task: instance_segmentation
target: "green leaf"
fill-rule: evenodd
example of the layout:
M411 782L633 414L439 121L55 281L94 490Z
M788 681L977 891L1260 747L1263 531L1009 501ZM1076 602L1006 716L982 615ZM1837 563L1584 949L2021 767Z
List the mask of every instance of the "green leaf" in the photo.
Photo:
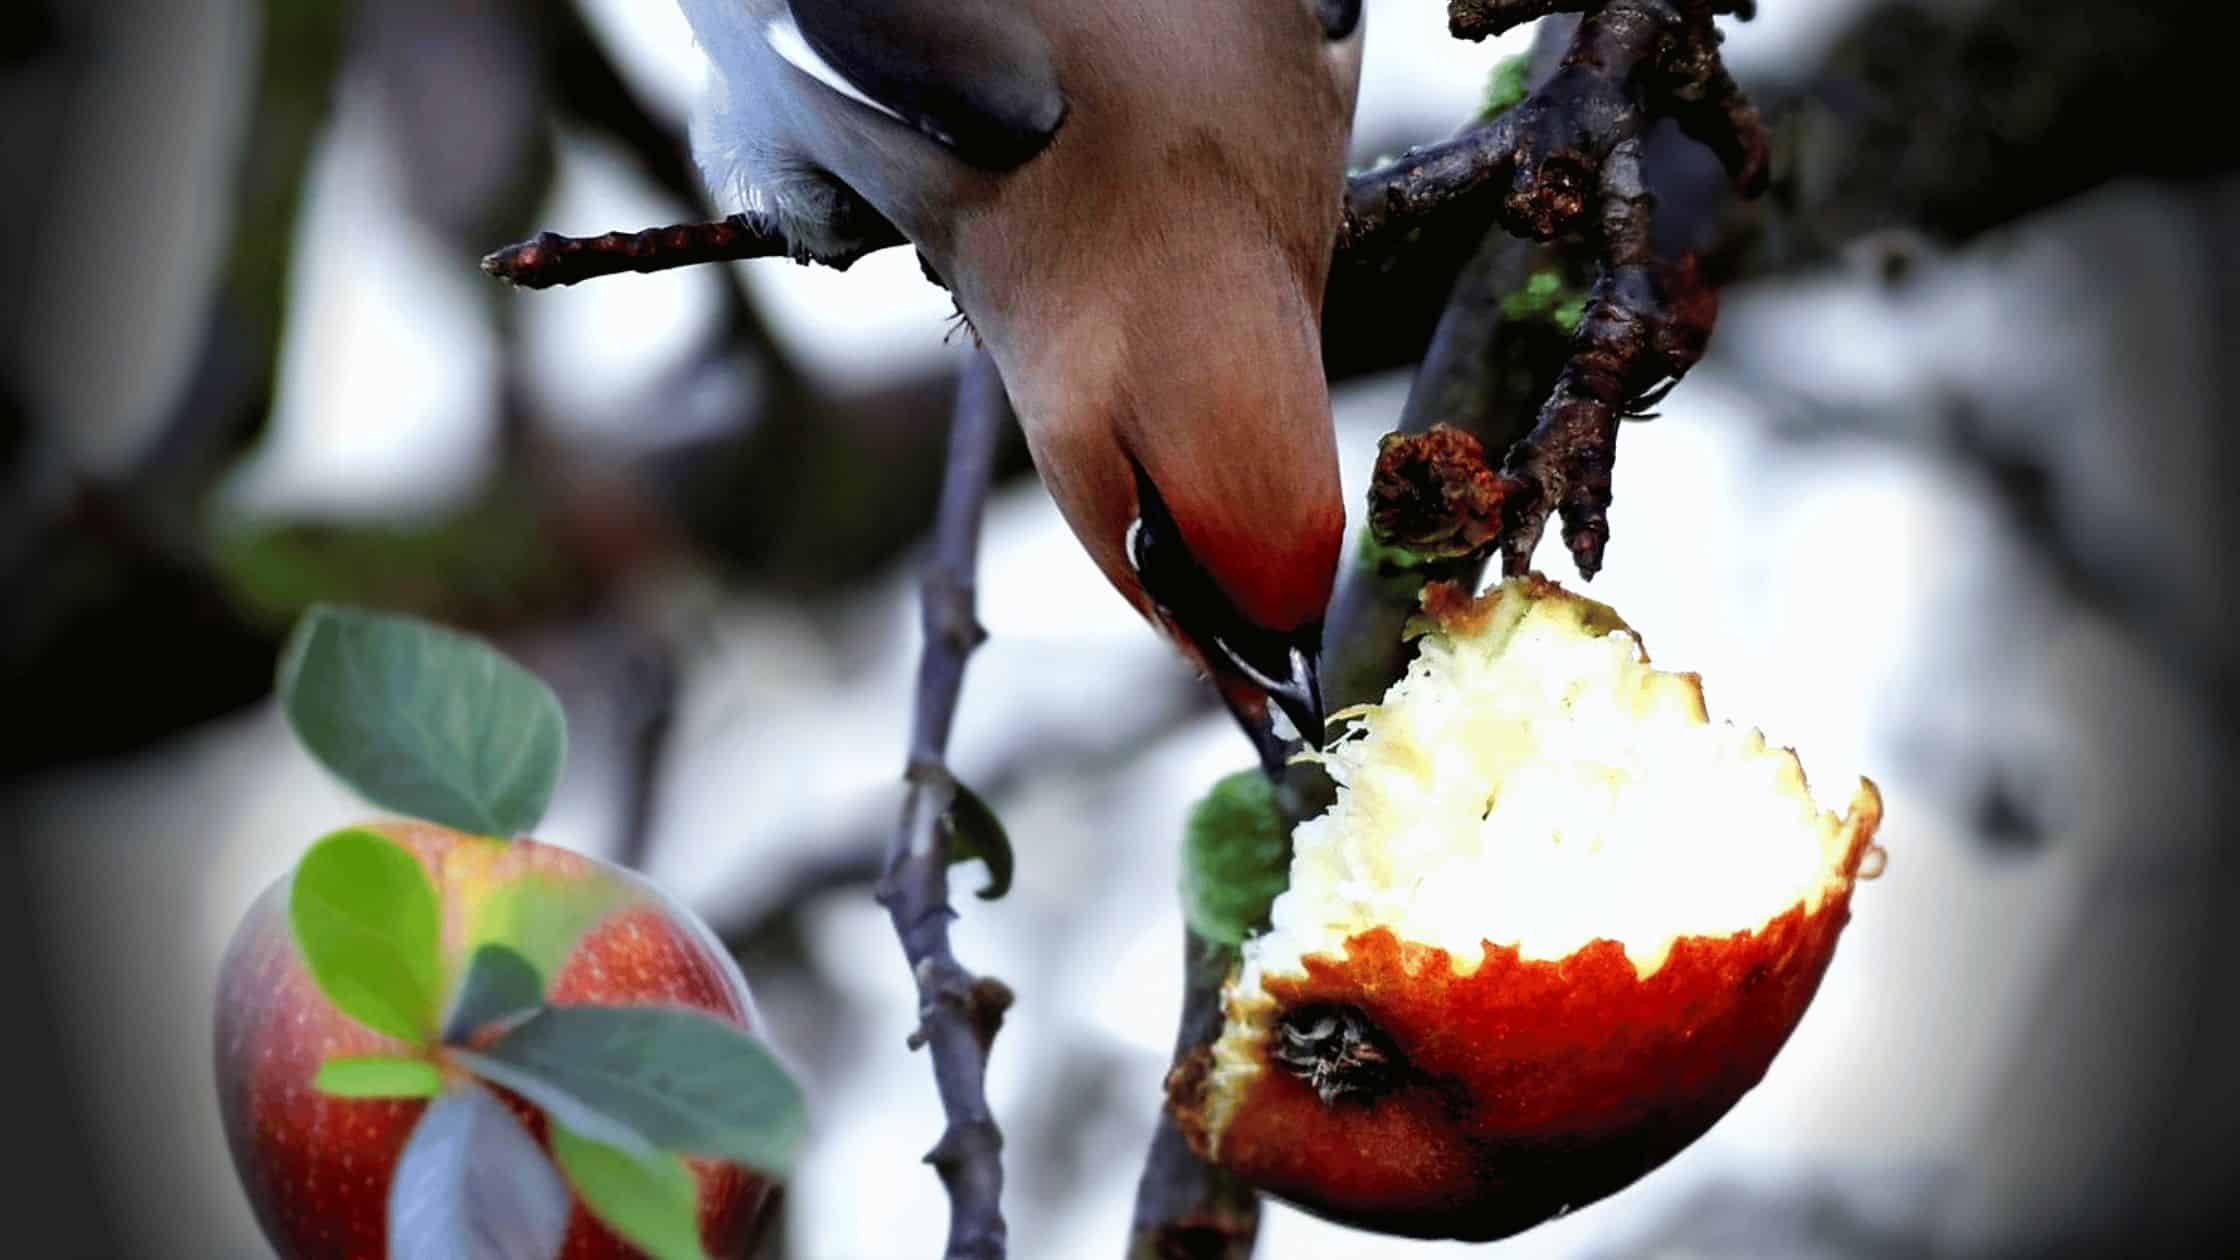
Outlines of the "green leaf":
M656 1150L724 1158L782 1178L789 1170L807 1126L802 1092L767 1048L743 1030L704 1012L676 1007L547 1007L481 1051L454 1050L454 1058L464 1066L544 1107L553 1119L597 1141L640 1155Z
M1528 94L1527 76L1530 70L1532 58L1528 52L1507 57L1497 64L1488 77L1478 119L1480 123L1487 122L1523 101Z
M1258 771L1242 771L1223 778L1192 809L1186 821L1182 897L1187 924L1200 938L1226 945L1237 945L1265 924L1272 901L1287 887L1290 848L1272 783Z
M392 1174L387 1207L388 1260L553 1260L565 1243L572 1208L567 1185L512 1111L488 1090L470 1083L439 1098L419 1120Z
M463 1042L486 1025L528 1015L542 1005L545 985L536 967L522 954L504 944L484 944L474 951L444 1027L443 1038L446 1042Z
M299 863L289 891L289 921L296 944L318 988L337 1009L375 1031L423 1045L433 1032L441 1000L440 913L437 893L420 861L402 846L370 830L348 829L330 834L314 844Z
M437 1065L426 1059L383 1056L329 1058L320 1064L313 1083L322 1094L345 1099L400 1099L432 1097L442 1090L442 1077Z
M551 1149L562 1170L591 1213L615 1232L654 1260L708 1260L700 1235L697 1179L678 1156L663 1154L639 1155L587 1138L555 1120L549 1131Z
M470 832L500 837L525 833L543 816L565 758L567 732L558 702L547 685L482 641L416 619L321 604L300 619L281 657L278 684L284 710L299 739L324 765L378 806Z
M1015 857L1006 830L992 810L978 794L961 782L953 782L954 794L950 809L944 820L948 831L948 860L951 865L974 859L982 860L989 873L989 883L976 894L980 899L993 901L1005 895L1013 882Z

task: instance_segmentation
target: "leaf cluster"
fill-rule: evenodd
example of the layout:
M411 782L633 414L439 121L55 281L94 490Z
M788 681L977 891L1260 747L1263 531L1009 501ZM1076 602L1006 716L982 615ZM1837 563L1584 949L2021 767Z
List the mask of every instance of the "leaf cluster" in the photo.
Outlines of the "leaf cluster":
M524 881L477 908L479 941L456 984L446 992L441 894L419 856L378 831L352 827L322 837L301 858L290 883L287 914L294 944L321 994L337 1011L401 1044L396 1054L328 1059L313 1084L335 1099L430 1099L393 1173L387 1214L390 1255L398 1260L551 1260L565 1243L571 1190L594 1215L655 1260L702 1260L696 1180L686 1157L727 1160L779 1179L788 1173L807 1127L802 1091L771 1050L744 1030L699 1009L549 1005L547 967L556 967L612 902ZM472 834L511 838L536 825L558 780L566 748L565 722L551 689L483 641L406 617L324 606L307 613L292 635L279 667L282 708L305 747L374 804ZM492 1086L542 1109L550 1127L550 1157ZM1008 850L977 846L1000 882L1008 882Z

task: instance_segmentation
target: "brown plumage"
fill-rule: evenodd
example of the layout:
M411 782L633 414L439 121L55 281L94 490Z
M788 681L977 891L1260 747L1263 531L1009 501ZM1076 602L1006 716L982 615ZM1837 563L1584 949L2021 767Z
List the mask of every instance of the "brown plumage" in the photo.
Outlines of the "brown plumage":
M1209 671L1265 752L1269 693L1313 739L1321 726L1312 668L1345 525L1319 337L1319 314L1338 217L1359 60L1358 5L1342 0L978 0L933 8L892 0L681 0L720 72L715 102L697 137L705 165L810 248L831 245L839 208L865 202L906 234L953 293L998 366L1047 486L1085 549L1123 595ZM940 55L927 53L926 24L941 25Z

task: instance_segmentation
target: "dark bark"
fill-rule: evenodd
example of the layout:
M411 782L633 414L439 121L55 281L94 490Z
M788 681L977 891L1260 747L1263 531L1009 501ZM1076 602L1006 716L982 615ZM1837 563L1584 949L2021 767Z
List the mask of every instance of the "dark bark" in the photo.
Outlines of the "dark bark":
M1257 1192L1248 1184L1202 1161L1189 1147L1173 1118L1163 1110L1138 1188L1128 1256L1132 1260L1249 1260L1257 1236L1261 1206ZM1185 928L1185 997L1174 1050L1175 1062L1217 1037L1221 1023L1219 993L1235 957L1234 950L1205 941Z
M679 224L627 233L618 231L591 237L571 237L549 232L489 254L480 263L485 274L520 287L540 290L623 273L648 274L690 265L787 256L799 262L819 262L843 271L866 253L906 243L889 227L860 249L837 255L810 255L788 241L774 223L734 214L722 220Z
M1006 1228L1001 1212L1002 1138L984 1095L987 1058L1012 994L1000 981L973 975L954 957L949 940L947 821L958 789L944 762L968 657L986 637L975 614L977 549L999 433L1008 413L992 362L980 354L962 378L951 436L950 452L923 591L924 638L901 818L878 887L878 900L888 911L920 993L919 1022L910 1044L929 1047L948 1125L928 1157L950 1193L951 1221L945 1255L953 1260L998 1260L1006 1253Z

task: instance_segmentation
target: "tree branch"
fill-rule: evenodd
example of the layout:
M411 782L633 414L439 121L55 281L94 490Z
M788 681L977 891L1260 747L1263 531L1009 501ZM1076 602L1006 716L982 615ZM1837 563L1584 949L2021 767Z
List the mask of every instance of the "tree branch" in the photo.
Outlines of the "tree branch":
M1526 572L1549 511L1560 512L1565 540L1583 577L1598 573L1609 535L1608 518L1618 422L1686 373L1703 354L1717 311L1717 292L1699 278L1692 256L1668 262L1657 255L1651 240L1653 196L1644 181L1638 139L1628 139L1614 150L1602 173L1602 272L1593 288L1571 360L1529 435L1510 450L1503 469L1523 484L1526 492L1510 498L1501 544L1505 570L1512 575Z
M819 262L843 271L867 253L906 242L881 219L857 247L840 254L812 255L790 243L773 222L735 214L719 221L671 225L629 233L617 231L591 237L571 237L549 232L488 254L480 264L486 274L521 288L545 289L623 273L649 274L686 266L772 257L789 257L799 262Z
M1449 30L1454 37L1475 42L1500 34L1531 21L1557 14L1579 14L1594 7L1590 0L1449 0ZM1708 7L1711 13L1728 14L1747 20L1755 15L1756 0L1717 0Z
M1261 1201L1255 1188L1199 1158L1190 1148L1171 1114L1163 1109L1138 1187L1128 1260L1250 1260L1259 1227ZM1222 1020L1220 992L1235 958L1234 950L1204 940L1185 927L1185 998L1174 1050L1175 1070L1218 1036Z
M984 799L995 799L1050 776L1111 769L1184 721L1218 711L1218 702L1209 689L1178 673L1171 684L1140 693L1124 713L1086 733L1036 729L1024 732L1009 752L975 775L974 785ZM815 896L854 885L870 885L881 875L889 835L885 824L867 830L852 820L801 839L801 856L755 882L753 900L710 908L704 912L715 933L735 954Z
M673 648L660 630L627 631L639 640L625 663L629 686L621 702L631 720L626 728L627 750L624 760L623 800L616 857L617 864L644 873L651 855L664 769L671 745L682 678Z
M1589 6L1582 0L1449 0L1449 30L1452 37L1476 42L1502 34L1527 22L1560 13L1579 13Z
M1669 117L1718 156L1738 191L1753 194L1767 181L1767 141L1754 111L1719 61L1712 0L1613 0L1586 7L1560 68L1542 89L1480 131L1425 152L1422 166L1383 194L1403 222L1418 215L1422 200L1482 199L1493 181L1479 174L1495 159L1475 146L1508 131L1514 163L1499 220L1513 232L1544 240L1579 223L1598 250L1600 267L1567 365L1528 435L1509 448L1498 476L1440 434L1412 435L1387 444L1380 454L1376 524L1407 527L1390 540L1405 546L1430 546L1445 560L1501 549L1508 573L1525 571L1550 513L1560 514L1565 541L1582 576L1594 577L1604 560L1618 424L1679 378L1700 358L1716 316L1716 291L1701 279L1692 254L1661 254L1653 233L1656 201L1643 168L1643 135L1652 120ZM1374 233L1389 232L1363 205L1348 217ZM1548 6L1484 4L1474 10L1495 16ZM1498 529L1486 515L1499 509Z
M1334 263L1337 273L1386 273L1422 234L1464 225L1473 243L1495 221L1517 234L1547 240L1571 230L1590 207L1601 160L1615 144L1639 131L1642 117L1633 97L1637 87L1651 86L1667 104L1685 101L1736 177L1748 190L1764 179L1765 140L1719 62L1709 0L1578 0L1568 5L1533 4L1546 12L1589 10L1558 73L1527 101L1450 141L1414 150L1392 163L1349 178ZM548 233L495 253L483 262L486 272L525 288L547 288L626 271L649 272L713 261L781 256L845 267L872 250L906 243L889 223L859 206L842 234L862 243L839 255L814 257L788 243L777 225L736 215L723 221L577 239Z
M1006 1251L1006 1227L1000 1210L1002 1137L985 1100L986 1057L1013 995L999 980L973 976L950 952L946 827L957 786L944 761L968 657L985 638L975 613L977 547L998 438L1006 413L1001 382L990 360L981 353L962 376L923 597L924 638L901 818L877 890L878 900L888 911L913 973L920 997L919 1024L910 1045L929 1047L948 1125L927 1159L939 1172L951 1199L951 1223L945 1255L952 1260L1001 1260Z
M1550 393L1570 353L1570 337L1551 315L1508 312L1503 299L1524 289L1533 273L1565 270L1553 251L1498 234L1489 236L1459 277L1410 389L1395 432L1400 439L1452 425L1452 444L1480 481L1492 479L1483 451L1503 451L1524 435L1538 402ZM1327 701L1334 709L1377 701L1404 670L1415 646L1403 638L1404 623L1417 612L1419 592L1428 580L1453 580L1474 586L1484 567L1484 551L1441 559L1413 537L1393 537L1400 524L1387 520L1370 528L1413 554L1411 564L1378 548L1361 549L1341 571L1327 620L1323 673ZM1392 485L1421 486L1425 479L1393 465L1417 449L1389 437L1381 447L1368 503L1371 520L1398 510ZM1428 528L1477 537L1483 523L1455 531L1443 524ZM1471 490L1463 501L1477 503L1490 496ZM1450 514L1443 504L1434 510L1442 518Z

